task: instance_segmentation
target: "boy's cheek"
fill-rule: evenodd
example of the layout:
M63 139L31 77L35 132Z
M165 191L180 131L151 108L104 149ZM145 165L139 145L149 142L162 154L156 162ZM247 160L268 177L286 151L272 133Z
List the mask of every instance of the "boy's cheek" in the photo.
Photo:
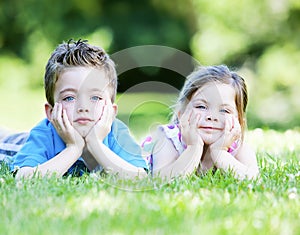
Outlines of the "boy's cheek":
M73 120L74 114L75 111L73 107L72 109L71 107L67 105L68 106L64 105L63 106L62 108L65 110L66 110L67 116L70 122L74 121Z
M93 114L95 120L101 119L100 118L102 115L104 107L104 102L99 102L98 105L97 105L92 109L94 110L91 110Z

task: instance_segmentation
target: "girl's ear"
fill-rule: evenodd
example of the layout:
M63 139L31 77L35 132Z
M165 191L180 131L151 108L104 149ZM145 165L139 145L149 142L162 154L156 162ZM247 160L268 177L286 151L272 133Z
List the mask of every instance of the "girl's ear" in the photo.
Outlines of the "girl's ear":
M52 114L51 116L53 108L52 107L49 103L46 103L44 107L45 107L45 112L48 119L49 120L51 120L51 118Z

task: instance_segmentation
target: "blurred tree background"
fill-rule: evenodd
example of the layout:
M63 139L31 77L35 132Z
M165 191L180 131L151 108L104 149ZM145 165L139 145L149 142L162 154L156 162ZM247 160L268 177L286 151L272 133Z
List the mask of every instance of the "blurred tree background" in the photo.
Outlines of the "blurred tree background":
M203 0L175 0L169 1L147 0L87 0L83 1L75 0L0 0L0 91L8 90L15 92L26 89L34 92L38 90L42 92L42 83L45 64L50 54L56 45L71 38L77 39L81 38L88 39L90 43L101 45L110 54L132 47L144 45L159 45L175 48L191 55L203 65L218 64L225 63L245 77L249 87L250 99L248 110L248 124L249 128L261 127L265 128L286 129L300 126L300 101L298 94L300 87L300 0L246 0L242 1L232 0L213 1ZM155 68L153 73L147 69L133 69L120 75L119 91L124 92L131 86L142 81L160 81L171 84L179 89L184 81L180 74L164 69Z

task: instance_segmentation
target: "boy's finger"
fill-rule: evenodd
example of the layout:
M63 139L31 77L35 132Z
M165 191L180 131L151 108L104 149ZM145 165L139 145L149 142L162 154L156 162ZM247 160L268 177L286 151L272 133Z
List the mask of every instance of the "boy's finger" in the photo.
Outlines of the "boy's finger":
M67 113L65 109L63 109L62 112L62 117L64 126L68 129L72 128L72 126L68 118Z

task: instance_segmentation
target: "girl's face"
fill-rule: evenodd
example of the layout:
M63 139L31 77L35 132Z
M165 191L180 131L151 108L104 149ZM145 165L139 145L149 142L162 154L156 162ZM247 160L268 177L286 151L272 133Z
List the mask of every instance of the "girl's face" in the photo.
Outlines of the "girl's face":
M69 68L64 71L58 79L55 86L54 97L54 101L62 104L62 108L66 110L69 121L78 132L84 137L101 117L105 100L110 99L110 91L107 77L104 71L102 70L86 67L75 67L73 68Z
M225 122L226 118L238 117L238 114L235 102L235 90L231 86L226 84L216 83L211 82L198 89L193 95L190 101L189 105L191 105L193 110L196 114L200 113L200 118L198 123L198 127L199 133L203 140L205 144L209 145L213 143L220 138L224 130L225 126Z

